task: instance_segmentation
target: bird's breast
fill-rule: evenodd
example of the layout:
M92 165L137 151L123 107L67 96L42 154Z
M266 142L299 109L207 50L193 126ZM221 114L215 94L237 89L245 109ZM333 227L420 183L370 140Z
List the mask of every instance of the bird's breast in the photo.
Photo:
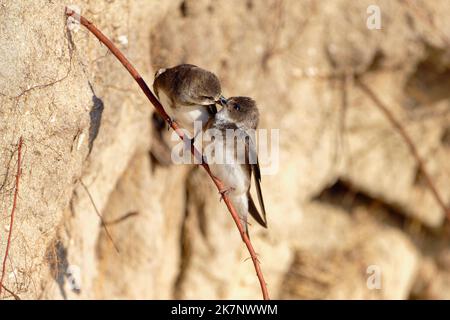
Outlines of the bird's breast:
M238 162L236 155L236 151L231 147L226 147L222 149L224 152L222 157L218 157L213 159L214 164L210 164L211 172L220 179L227 187L231 187L235 189L233 193L237 195L244 194L248 191L250 182L249 175L246 170L246 166Z
M187 105L176 104L164 90L160 90L159 95L159 100L170 117L174 120L185 129L188 130L191 134L194 133L194 126L195 120L199 122L197 127L200 131L205 123L208 121L210 116L207 107L202 105L193 105L185 106Z
M201 130L208 120L210 116L208 110L205 106L178 106L173 110L174 114L174 117L183 127L191 132L194 132L194 125L196 122L196 129Z

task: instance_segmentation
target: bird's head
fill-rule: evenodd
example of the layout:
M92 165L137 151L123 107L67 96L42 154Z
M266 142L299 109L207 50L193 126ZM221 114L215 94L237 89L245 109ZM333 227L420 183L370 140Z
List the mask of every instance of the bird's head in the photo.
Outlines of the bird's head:
M238 125L243 126L249 129L256 129L259 119L259 114L258 109L255 102L252 98L246 97L232 97L228 99L221 97L220 104L224 107L220 112L224 112L229 120L234 122Z

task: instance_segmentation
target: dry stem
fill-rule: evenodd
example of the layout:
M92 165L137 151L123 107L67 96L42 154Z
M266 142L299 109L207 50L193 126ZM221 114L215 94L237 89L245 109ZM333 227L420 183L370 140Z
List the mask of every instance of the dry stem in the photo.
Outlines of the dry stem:
M159 113L169 124L182 140L184 139L184 134L183 132L176 122L172 121L158 100L138 72L118 48L98 29L89 21L69 8L66 8L66 14L75 18L101 41L116 57L128 71L138 84L144 93ZM246 246L249 252L259 281L263 297L267 301L269 298L268 291L259 262L255 251L250 240L244 231L237 213L229 198L225 195L223 195L223 199L238 229L242 239ZM200 165L205 169L215 184L219 192L225 189L224 185L220 180L213 176L207 164L203 160ZM201 152L197 150L193 144L191 146L191 151L194 157L198 159L203 159Z
M377 107L386 117L396 130L401 136L409 148L412 155L415 159L418 165L420 171L423 175L427 184L433 195L435 199L440 206L444 212L448 219L450 219L450 208L445 203L442 197L438 191L433 180L427 170L425 166L425 162L420 155L413 141L407 132L399 121L395 117L389 109L368 86L357 77L356 78L356 83L362 90L374 103Z
M13 202L13 206L11 211L10 220L9 230L6 247L4 258L3 257L2 271L0 279L0 295L4 287L3 282L6 271L6 264L9 252L11 241L15 212L17 204L17 200L19 191L19 186L21 170L22 152L23 137L20 137L19 140L17 149L18 151L17 169L15 187Z

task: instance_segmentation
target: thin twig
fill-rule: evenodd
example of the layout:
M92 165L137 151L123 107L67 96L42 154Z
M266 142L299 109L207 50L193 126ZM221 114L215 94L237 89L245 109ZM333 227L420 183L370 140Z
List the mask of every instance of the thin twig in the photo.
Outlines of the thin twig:
M401 4L402 3L408 7L408 9L413 10L417 17L428 25L435 33L441 40L441 41L445 43L445 45L450 46L450 38L446 35L437 27L433 18L432 19L430 15L427 16L425 12L420 11L424 9L417 6L417 4L411 2L413 1L406 0L401 0Z
M401 136L409 148L412 155L415 159L418 165L420 171L423 175L427 184L435 199L440 206L444 212L448 219L450 219L450 207L446 205L442 197L438 191L435 183L428 172L425 166L425 162L420 155L413 141L401 123L397 120L393 114L389 109L368 86L357 77L355 77L356 83L362 90L374 103L377 107L386 117L396 130Z
M13 227L15 212L17 204L17 200L19 191L19 186L21 171L22 154L22 150L23 138L20 136L17 149L18 151L17 169L16 176L15 188L13 202L13 206L11 211L9 231L7 240L5 254L3 260L1 277L0 278L0 295L3 288L3 282L6 271L6 262L8 257L11 241Z
M0 285L0 288L2 288L7 292L13 296L15 300L21 300L21 298L16 294L12 291L3 285Z
M111 225L115 225L124 221L134 216L137 216L139 213L136 211L132 212L130 212L122 216L117 218L110 221L105 221L105 225L109 226Z
M161 104L149 88L141 76L126 57L122 53L108 38L89 21L69 8L66 8L66 14L75 18L101 41L116 57L128 71L138 84L144 93L159 113L178 135L184 141L184 133L175 121L172 121ZM246 246L249 252L259 281L263 297L266 300L270 299L260 264L255 251L250 240L244 231L236 210L227 195L223 195L223 199L238 229L242 239ZM200 165L204 168L211 178L219 191L225 190L224 184L212 174L207 164L201 160ZM191 152L196 159L203 159L201 152L197 150L193 143L191 146Z
M103 218L103 217L99 211L89 190L82 180L80 178L80 183L86 192L91 202L96 213L100 220L101 224L104 229L107 236L113 245L117 253L120 253L120 251L118 247L115 243L111 235Z

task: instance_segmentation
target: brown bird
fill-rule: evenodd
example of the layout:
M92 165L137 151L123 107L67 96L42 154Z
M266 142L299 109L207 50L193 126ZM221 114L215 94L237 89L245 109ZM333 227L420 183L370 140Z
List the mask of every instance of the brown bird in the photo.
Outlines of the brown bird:
M247 97L232 97L222 102L223 108L215 116L209 120L205 128L205 140L210 141L210 136L214 136L214 152L209 156L205 151L205 158L209 165L212 174L221 180L228 188L222 192L227 194L235 207L244 225L245 232L248 234L247 217L249 212L255 220L264 227L267 227L266 213L260 184L261 180L261 176L256 149L250 130L256 130L259 119L259 113L255 101ZM255 184L262 215L259 212L250 194L251 180L252 173L253 173ZM226 141L227 133L231 129L234 133L232 143ZM243 159L240 158L238 144L244 145L245 153ZM219 149L225 157L226 161L217 158ZM205 147L209 142L204 142Z
M182 64L171 68L158 70L155 76L153 87L156 95L170 117L191 133L192 137L199 132L194 133L194 122L199 121L199 129L201 130L211 116L213 116L217 111L215 104L224 99L221 95L221 87L220 82L216 75L213 73L191 64Z

